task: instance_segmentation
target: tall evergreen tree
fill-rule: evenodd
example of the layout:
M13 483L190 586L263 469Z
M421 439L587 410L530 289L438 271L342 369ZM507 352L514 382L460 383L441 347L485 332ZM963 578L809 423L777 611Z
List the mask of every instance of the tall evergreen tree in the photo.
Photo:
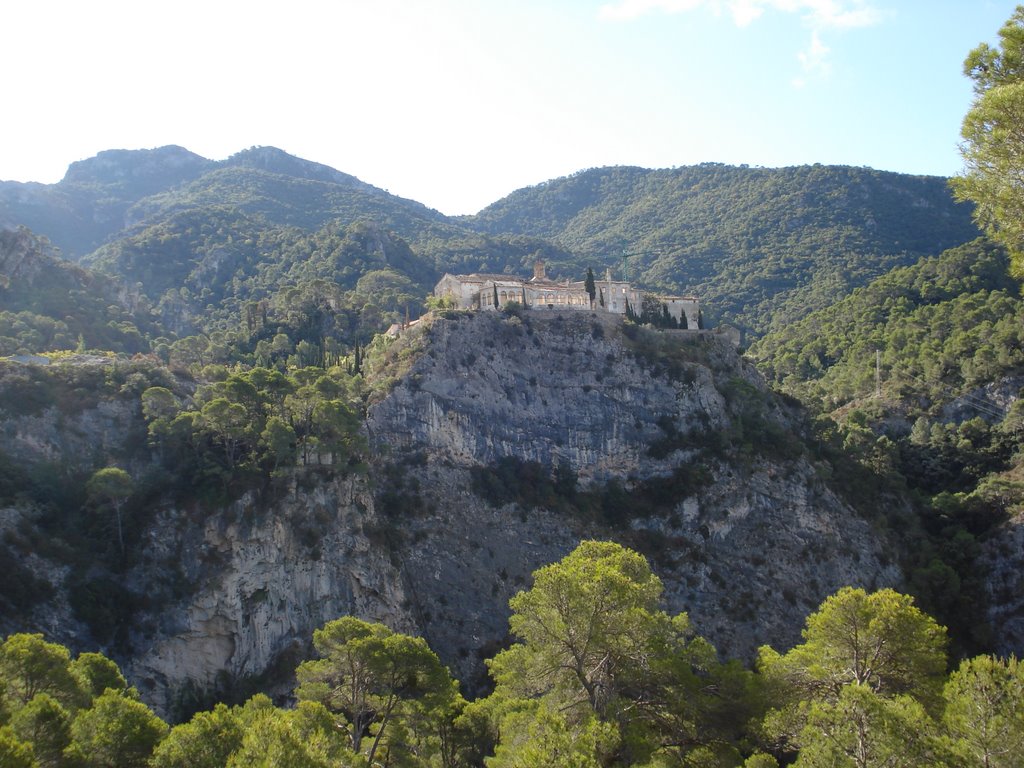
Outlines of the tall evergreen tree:
M1024 33L1024 6L1018 6L1010 18L999 31L1000 42L997 48L984 43L970 52L964 63L964 74L974 81L975 99L962 124L961 134L964 140L960 146L965 165L964 173L951 181L957 199L974 201L974 219L1011 253L1013 274L1024 275L1024 194L1019 180L1024 169Z

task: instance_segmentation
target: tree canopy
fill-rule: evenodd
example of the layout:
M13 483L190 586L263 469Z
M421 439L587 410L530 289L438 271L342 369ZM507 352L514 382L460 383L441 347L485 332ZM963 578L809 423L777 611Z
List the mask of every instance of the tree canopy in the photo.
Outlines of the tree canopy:
M302 663L296 671L299 684L295 692L300 701L321 704L338 717L338 725L347 735L350 748L357 753L365 753L367 762L372 765L377 754L390 748L389 734L397 728L414 726L418 722L415 716L418 705L430 710L442 710L456 698L456 690L448 672L422 638L416 638L394 632L382 624L371 623L350 616L337 619L314 632L314 645L322 658Z
M999 32L999 44L994 47L984 42L969 53L964 63L964 72L974 83L975 98L962 123L960 149L965 165L964 171L951 182L958 198L975 202L974 217L982 227L1009 250L1015 275L1024 276L1024 192L1020 183L1024 170L1024 6L1018 6Z
M685 613L671 617L659 608L663 585L642 556L613 542L584 541L561 561L536 571L533 586L511 598L510 631L521 641L488 662L497 686L494 694L500 742L495 765L522 765L521 754L530 753L552 765L627 764L649 758L683 760L705 750L730 752L729 742L748 709L746 682L740 670L718 662L713 647L693 632ZM568 743L561 742L567 732L572 735Z
M511 600L514 644L488 661L496 683L494 691L468 704L425 640L347 615L314 631L315 658L297 666L296 704L279 708L262 693L235 707L219 703L170 729L144 705L112 661L97 653L72 654L39 635L11 635L0 646L0 765L16 767L148 766L158 768L328 767L481 768L776 768L780 763L805 768L1017 767L1024 758L1024 674L1016 659L977 656L946 677L944 631L906 596L890 590L841 589L807 618L803 643L782 654L764 647L756 674L719 660L713 648L692 631L684 613L673 617L660 610L661 584L642 556L611 542L585 541L562 560L536 571L533 585Z

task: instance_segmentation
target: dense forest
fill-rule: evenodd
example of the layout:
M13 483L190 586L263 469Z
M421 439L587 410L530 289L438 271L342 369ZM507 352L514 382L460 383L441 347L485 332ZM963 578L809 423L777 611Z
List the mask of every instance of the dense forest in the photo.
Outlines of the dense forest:
M836 429L845 454L918 497L924 526L933 533L933 545L919 550L920 568L915 574L917 592L950 623L954 614L971 615L970 606L983 602L975 560L979 545L1020 509L1024 499L1024 457L1021 452L1024 406L1017 396L1024 381L1024 310L1019 282L1010 277L1006 251L982 239L886 274L832 306L759 339L749 352L776 387L804 402L828 429ZM949 614L939 606L957 607Z
M220 703L171 728L141 703L114 663L99 653L72 654L37 634L13 634L0 645L0 663L5 683L0 695L0 755L5 766L142 766L196 768L231 766L535 766L585 768L603 766L741 766L767 768L796 759L794 765L912 766L1017 765L1024 757L1024 741L1018 724L1024 715L1024 672L1016 661L978 655L947 675L946 632L907 597L891 590L842 589L807 617L803 642L784 653L762 647L755 672L721 660L683 614L671 616L660 608L662 585L642 556L611 542L584 541L564 559L535 572L532 586L511 599L510 631L516 641L487 661L494 687L489 695L467 702L447 669L423 640L350 616L331 621L313 634L318 657L296 667L295 706L280 708L262 693L235 705Z

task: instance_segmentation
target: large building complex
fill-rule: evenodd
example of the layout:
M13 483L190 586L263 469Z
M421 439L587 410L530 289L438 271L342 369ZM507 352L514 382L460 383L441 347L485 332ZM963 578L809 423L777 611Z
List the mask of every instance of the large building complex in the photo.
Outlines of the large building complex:
M646 294L623 280L613 280L609 269L603 279L595 279L595 296L593 302L586 288L586 281L557 281L547 278L543 261L535 264L533 278L525 279L506 274L493 274L445 275L435 286L434 293L436 297L449 299L459 309L497 310L513 302L532 308L558 310L603 311L618 314L626 314L627 306L640 315ZM698 329L699 299L691 296L671 296L649 295L665 308L674 319L689 328Z

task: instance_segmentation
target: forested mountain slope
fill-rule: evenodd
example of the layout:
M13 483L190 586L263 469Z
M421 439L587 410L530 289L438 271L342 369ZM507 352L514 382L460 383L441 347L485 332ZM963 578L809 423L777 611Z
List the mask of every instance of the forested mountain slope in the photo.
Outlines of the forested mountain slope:
M109 247L89 261L135 281L140 275L107 251L124 240L134 263L164 261L164 237L179 240L167 246L179 284L142 285L154 304L167 289L188 288L187 255L205 263L212 248L229 254L221 268L234 262L239 240L284 242L331 228L336 232L359 222L397 236L411 249L422 267L399 272L421 288L445 272L524 272L538 255L549 263L549 274L579 280L588 268L622 270L622 252L631 253L626 265L631 279L650 288L701 295L709 321L729 320L757 334L830 303L883 272L972 239L977 233L966 205L954 205L944 179L829 166L765 169L709 164L665 170L618 167L589 170L517 191L474 216L450 219L414 201L401 199L341 172L268 147L245 150L221 162L208 161L176 146L154 150L106 152L72 166L64 180L54 185L0 183L0 221L24 225L53 240L70 258L81 259L106 243ZM182 219L209 230L200 243L175 233ZM249 246L248 263L275 256ZM304 245L286 246L300 254Z
M272 147L254 147L215 163L178 147L170 146L152 150L110 150L71 165L64 179L53 185L0 181L0 222L25 226L49 238L69 258L77 261L105 243L132 236L149 227L163 225L184 215L196 217L198 212L232 210L263 228L297 228L311 233L332 222L344 227L358 221L370 222L415 244L418 253L434 262L435 268L469 271L485 266L499 270L512 263L521 268L538 248L558 252L536 238L484 236L416 202L398 197L327 166L298 158Z
M51 245L25 229L0 229L0 356L73 349L79 347L129 353L147 350L157 328L144 298L125 289L121 282L72 265L56 256Z
M759 333L775 324L784 324L814 308L828 305L854 288L891 269L972 239L977 233L967 205L955 205L943 178L912 176L851 167L813 166L774 169L705 165L659 170L625 167L593 169L517 191L464 222L485 232L511 232L550 238L588 262L617 265L623 251L637 254L628 258L629 271L639 283L700 295L715 318L727 318Z
M365 340L402 316L418 317L431 287L445 270L526 269L537 256L561 263L572 261L564 251L534 237L480 235L417 203L397 197L326 166L297 158L272 147L251 148L220 162L209 161L175 146L153 150L109 151L71 166L65 178L56 185L0 183L0 221L27 226L60 246L66 256L126 282L129 290L148 298L171 336L234 330L242 321L244 307L258 304L261 318L271 308L294 314L297 302L327 304L331 313L343 305L350 316L342 323L341 340L350 345L359 335Z
M221 162L210 161L180 147L171 146L150 150L110 150L71 165L63 180L53 185L0 182L0 221L26 226L56 243L68 258L76 260L141 222L155 217L163 219L184 208L233 205L248 213L262 213L270 223L317 227L341 215L348 219L395 216L400 214L435 222L444 218L422 205L396 197L327 166L296 158L273 147L256 147L238 153Z
M857 290L841 302L789 325L752 345L750 353L770 379L794 395L834 408L875 392L875 351L879 350L884 392L896 401L911 393L927 396L926 408L948 399L948 392L959 394L991 382L1024 365L1024 320L1019 281L1010 277L1005 251L981 239L908 267L897 269Z
M27 227L38 234L46 236L69 260L77 260L124 228L127 209L140 199L194 179L215 167L215 163L176 145L150 150L108 150L88 159L71 164L64 178L56 184L23 183L7 181L0 182L0 224Z
M842 301L762 338L749 352L774 385L838 420L845 451L918 493L927 525L947 542L924 557L919 586L934 591L938 603L983 602L982 589L989 589L996 640L1003 650L1014 648L1024 632L1008 605L1019 606L1019 584L1013 579L996 590L986 570L1004 580L1018 568L1019 548L1011 543L1020 538L1024 500L1024 399L1024 303L1019 282L1009 277L1007 253L986 240L979 240L882 276Z

